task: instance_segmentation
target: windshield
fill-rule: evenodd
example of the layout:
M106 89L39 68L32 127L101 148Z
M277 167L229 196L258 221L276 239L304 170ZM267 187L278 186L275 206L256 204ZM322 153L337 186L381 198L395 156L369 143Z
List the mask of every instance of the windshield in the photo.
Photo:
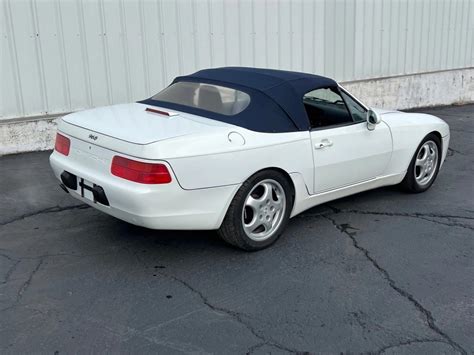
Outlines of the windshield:
M243 111L250 104L250 96L244 92L221 86L210 84L194 82L188 82L182 81L171 85L152 97L153 100L168 102L201 109L228 116L235 115Z

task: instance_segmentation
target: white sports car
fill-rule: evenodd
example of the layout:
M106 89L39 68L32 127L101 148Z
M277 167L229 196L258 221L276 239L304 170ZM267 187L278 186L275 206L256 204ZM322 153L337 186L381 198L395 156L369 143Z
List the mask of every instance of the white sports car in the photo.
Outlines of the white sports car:
M331 79L309 74L276 70L236 67L200 70L191 75L176 78L171 85L149 99L140 102L97 108L67 115L60 120L54 151L50 158L51 165L64 190L80 200L104 212L130 223L154 229L217 229L224 241L246 250L258 250L271 245L282 234L290 218L316 205L380 186L400 184L410 192L423 192L432 185L446 156L449 142L449 127L442 119L429 115L368 108Z

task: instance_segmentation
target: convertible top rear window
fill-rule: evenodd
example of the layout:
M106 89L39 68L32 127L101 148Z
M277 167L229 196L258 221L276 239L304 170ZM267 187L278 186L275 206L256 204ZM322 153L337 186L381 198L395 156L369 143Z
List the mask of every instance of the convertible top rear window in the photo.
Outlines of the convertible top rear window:
M139 103L183 112L234 125L247 129L259 132L274 133L306 131L310 129L310 124L302 100L303 95L309 91L327 87L337 87L337 83L332 79L310 74L268 69L237 67L227 67L201 70L193 74L177 77L170 86L158 94Z
M153 96L152 99L164 102L168 102L200 109L228 116L236 115L243 111L250 103L250 97L247 93L234 89L217 85L204 83L180 81L172 84L159 93Z

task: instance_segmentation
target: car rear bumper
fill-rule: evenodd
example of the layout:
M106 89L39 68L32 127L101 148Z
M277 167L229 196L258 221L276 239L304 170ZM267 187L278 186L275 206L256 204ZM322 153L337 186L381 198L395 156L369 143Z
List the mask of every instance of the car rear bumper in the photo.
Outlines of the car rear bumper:
M61 174L65 171L78 177L78 180L84 179L101 187L105 193L109 206L100 203L86 197L82 197L80 187L76 190L68 188L70 195L97 209L117 218L133 224L153 229L205 230L218 229L221 224L230 203L240 185L234 185L192 190L183 190L174 176L170 184L150 185L141 184L122 179L111 174L89 169L82 164L78 164L75 160L54 151L50 157L50 163L56 177L61 183Z

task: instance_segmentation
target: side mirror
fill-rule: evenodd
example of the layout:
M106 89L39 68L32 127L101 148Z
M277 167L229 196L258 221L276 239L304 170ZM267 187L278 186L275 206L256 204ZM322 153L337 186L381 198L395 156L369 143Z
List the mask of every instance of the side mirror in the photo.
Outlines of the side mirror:
M366 115L367 122L367 126L368 130L374 130L376 125L380 123L381 122L381 118L380 117L376 112L371 109L370 108L367 112L367 117Z

